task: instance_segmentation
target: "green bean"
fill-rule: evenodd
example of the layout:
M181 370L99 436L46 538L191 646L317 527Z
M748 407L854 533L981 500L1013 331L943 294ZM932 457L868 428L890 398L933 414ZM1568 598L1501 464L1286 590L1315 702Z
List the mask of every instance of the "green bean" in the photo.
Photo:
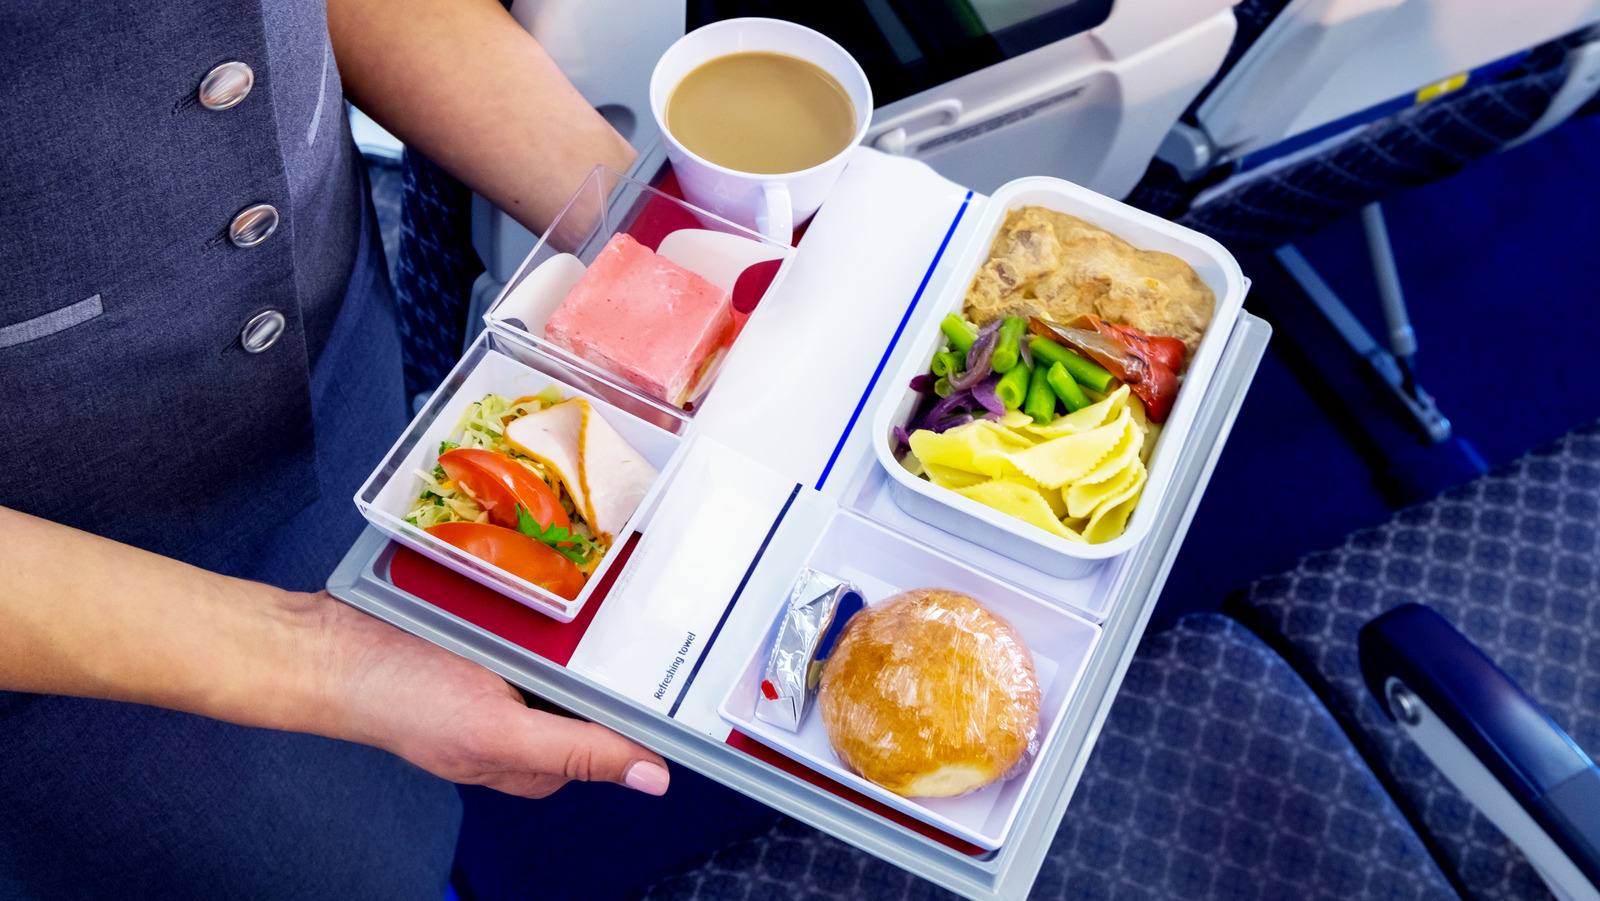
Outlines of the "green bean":
M996 392L1007 410L1016 410L1022 405L1028 392L1029 382L1032 370L1025 365L1017 365L1002 376L996 386Z
M977 337L977 329L958 314L951 312L941 322L941 329L948 339L952 349L958 351L964 355L970 350Z
M1038 424L1046 424L1053 420L1055 414L1056 396L1047 381L1048 368L1042 364L1032 369L1028 391L1022 409Z
M965 367L965 359L962 354L952 351L946 351L935 354L931 363L931 373L936 377L951 377L960 373Z
M1030 348L1037 361L1042 360L1050 364L1061 363L1076 382L1101 394L1106 394L1116 379L1111 373L1096 363L1054 341L1042 336L1034 336L1030 343Z
M1026 322L1019 317L1005 317L999 327L997 343L991 357L991 366L995 372L1006 373L1016 366L1020 359L1019 342L1026 331Z
M1090 405L1090 401L1062 363L1054 363L1049 366L1046 378L1049 385L1060 399L1069 413L1078 411Z

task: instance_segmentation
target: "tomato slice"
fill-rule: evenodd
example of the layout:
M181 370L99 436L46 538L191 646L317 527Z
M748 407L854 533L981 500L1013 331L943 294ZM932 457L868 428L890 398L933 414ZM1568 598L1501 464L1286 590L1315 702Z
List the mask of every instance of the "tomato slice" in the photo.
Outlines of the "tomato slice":
M586 578L574 563L550 547L517 531L490 523L451 522L426 527L428 533L464 551L565 599L574 600L583 588Z
M518 505L524 507L542 527L570 528L570 520L553 489L528 468L505 455L484 449L457 448L440 455L439 464L450 479L485 510L493 523L512 529L518 525L516 510Z

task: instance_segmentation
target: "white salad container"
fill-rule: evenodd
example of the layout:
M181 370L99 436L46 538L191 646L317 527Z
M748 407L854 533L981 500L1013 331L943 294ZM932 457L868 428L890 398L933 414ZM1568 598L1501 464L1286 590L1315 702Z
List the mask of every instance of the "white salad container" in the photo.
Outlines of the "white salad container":
M532 347L522 347L493 332L486 332L477 340L401 436L355 497L356 504L369 522L400 543L465 576L561 622L572 622L598 587L666 483L688 429L687 420L658 409L646 399L600 381ZM423 485L416 472L434 468L441 441L448 439L466 407L491 393L512 399L537 393L555 384L564 399L584 398L617 433L660 473L578 596L570 601L509 573L432 536L404 520Z
M909 515L1055 576L1072 579L1089 574L1101 561L1124 554L1144 537L1172 479L1174 469L1243 303L1249 285L1232 254L1211 238L1066 181L1047 177L1030 177L1009 182L998 189L985 206L923 331L912 339L910 355L896 377L903 390L887 393L875 413L872 436L875 453L890 477L890 490L897 504ZM947 312L960 312L973 277L988 258L990 246L1009 211L1035 205L1077 216L1120 237L1139 249L1162 251L1184 259L1216 295L1214 316L1184 376L1173 408L1157 439L1148 467L1148 481L1122 535L1097 545L1069 541L911 474L895 455L894 428L906 425L917 405L918 394L908 387L914 377L927 371L933 354L943 347L945 338L938 325Z

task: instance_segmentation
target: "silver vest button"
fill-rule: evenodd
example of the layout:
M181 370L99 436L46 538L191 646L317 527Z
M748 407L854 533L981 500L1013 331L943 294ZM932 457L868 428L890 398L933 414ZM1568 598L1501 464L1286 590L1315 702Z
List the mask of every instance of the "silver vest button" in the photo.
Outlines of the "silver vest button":
M240 338L243 349L251 354L263 352L276 343L285 330L286 320L283 314L276 310L269 310L258 314L249 320L242 330Z
M218 111L230 109L243 101L253 87L254 76L251 67L244 63L235 61L220 64L208 73L199 85L198 96L201 103L207 109Z
M279 214L276 208L269 204L257 204L246 209L235 216L229 227L229 237L234 245L243 248L255 246L268 238L275 230L279 223Z

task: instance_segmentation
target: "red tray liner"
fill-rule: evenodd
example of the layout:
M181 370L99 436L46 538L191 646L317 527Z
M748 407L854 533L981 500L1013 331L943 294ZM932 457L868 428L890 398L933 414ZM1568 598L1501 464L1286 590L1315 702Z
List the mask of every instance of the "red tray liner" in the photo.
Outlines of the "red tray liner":
M692 214L677 205L663 202L652 196L635 219L625 230L632 237L641 244L653 250L658 249L661 241L666 235L681 228L704 228L703 224ZM664 194L686 202L674 173L669 171L655 188ZM808 220L795 228L791 242L792 247L798 245L809 224Z
M777 751L737 730L732 730L725 743L786 772L963 854L976 857L986 856L989 852L889 806L838 782Z
M523 648L562 666L566 666L641 536L636 532L618 552L619 556L578 616L571 623L562 623L506 597L407 548L399 548L391 561L389 576L394 585Z

